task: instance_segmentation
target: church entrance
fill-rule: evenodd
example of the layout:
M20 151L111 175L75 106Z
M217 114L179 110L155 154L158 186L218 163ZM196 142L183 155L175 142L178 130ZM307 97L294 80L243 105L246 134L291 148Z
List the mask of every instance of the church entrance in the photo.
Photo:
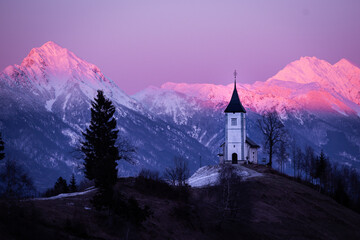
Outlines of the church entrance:
M237 154L235 153L233 153L232 156L232 164L237 164L238 162Z

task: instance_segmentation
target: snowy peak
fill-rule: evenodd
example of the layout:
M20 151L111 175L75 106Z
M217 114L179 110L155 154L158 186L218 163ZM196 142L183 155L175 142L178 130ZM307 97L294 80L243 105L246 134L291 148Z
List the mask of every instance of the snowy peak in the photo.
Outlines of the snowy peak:
M83 60L78 57L73 53L67 49L61 47L55 43L50 41L38 48L33 48L28 55L22 62L21 66L30 70L36 74L41 74L45 73L51 75L70 75L76 72L81 72L86 75L91 76L97 73L101 73L100 70L98 67ZM105 80L104 76L101 74L101 78Z
M331 64L323 60L318 59L315 57L301 57L300 59L292 62L285 67L281 70L274 76L268 80L275 79L285 81L289 81L299 83L304 83L317 82L326 85L337 73L333 68Z
M286 82L292 82L304 84L315 83L319 84L320 87L333 95L337 95L339 94L344 98L360 105L360 69L345 59L341 59L340 61L333 65L323 60L320 60L314 57L304 57L299 60L292 62L274 76L265 82L269 83L275 80L280 80Z
M336 112L346 116L357 113L360 117L360 69L345 59L340 60L339 62L333 65L323 60L313 57L302 57L286 66L274 76L263 82L257 82L251 85L246 84L237 86L240 99L246 108L260 113L267 110L276 109L282 116L286 117L286 112L292 112L300 110L306 110L314 112ZM167 89L182 93L186 95L206 101L212 102L214 107L223 107L220 103L228 103L233 89L233 84L226 85L202 84L170 83L166 83L161 86L162 89Z
M26 58L22 61L21 65L8 66L0 75L0 80L4 82L11 87L19 87L27 90L38 96L44 96L46 103L46 109L51 111L53 105L59 105L61 99L64 110L69 99L76 99L75 92L80 92L89 99L93 99L97 90L103 90L106 96L107 96L117 103L133 109L140 109L138 103L127 95L111 80L104 76L98 67L83 60L67 49L62 47L51 41L49 41L40 47L32 49Z
M31 68L42 66L48 66L55 67L59 69L67 69L71 67L72 63L76 61L80 62L80 59L66 49L61 47L55 43L50 41L38 48L33 48L30 52L27 57L26 56L20 66L27 67L33 67Z

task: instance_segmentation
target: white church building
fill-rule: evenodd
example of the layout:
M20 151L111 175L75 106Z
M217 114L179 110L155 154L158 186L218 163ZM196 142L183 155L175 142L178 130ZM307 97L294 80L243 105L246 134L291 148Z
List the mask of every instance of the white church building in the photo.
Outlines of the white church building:
M236 87L236 70L234 74L235 78L234 88L231 99L229 103L224 112L225 112L226 121L225 124L225 142L220 146L222 153L218 154L220 159L220 163L230 163L234 164L245 163L258 163L258 150L259 146L246 135L246 111L240 101Z

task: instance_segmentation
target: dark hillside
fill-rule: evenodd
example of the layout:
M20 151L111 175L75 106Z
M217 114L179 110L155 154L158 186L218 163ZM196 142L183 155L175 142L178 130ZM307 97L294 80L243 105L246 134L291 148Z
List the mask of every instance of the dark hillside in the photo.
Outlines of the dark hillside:
M52 200L42 200L24 201L12 206L5 202L1 202L0 215L0 233L1 239L170 239L341 239L360 239L360 215L344 207L328 197L321 194L307 186L270 172L265 168L257 167L257 171L262 171L265 176L251 178L232 187L231 194L237 200L232 202L225 209L223 200L224 192L222 187L196 188L189 189L189 196L185 189L174 188L155 181L150 183L138 181L134 178L120 179L117 186L125 196L136 198L141 205L148 205L154 214L139 227L127 224L122 220L105 212L99 213L93 210L89 200L93 193L84 195Z

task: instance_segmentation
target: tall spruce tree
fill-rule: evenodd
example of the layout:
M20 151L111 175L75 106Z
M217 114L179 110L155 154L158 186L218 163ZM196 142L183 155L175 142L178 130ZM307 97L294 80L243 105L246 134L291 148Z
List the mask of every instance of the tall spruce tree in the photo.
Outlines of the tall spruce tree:
M1 131L0 133L0 160L4 159L5 158L4 147L4 141L2 140Z
M105 97L102 91L98 90L96 98L91 102L92 106L91 111L91 119L90 126L83 132L84 140L81 144L81 150L85 156L85 160L84 164L85 168L85 176L90 180L94 180L95 186L99 189L98 194L94 197L93 202L96 208L110 207L113 194L113 187L116 183L117 177L116 161L120 159L118 148L116 146L116 142L118 135L118 130L116 130L117 123L113 115L115 112L115 108L110 100Z
M72 192L76 192L77 190L77 186L75 176L76 175L72 174L71 179L69 185L69 191Z

